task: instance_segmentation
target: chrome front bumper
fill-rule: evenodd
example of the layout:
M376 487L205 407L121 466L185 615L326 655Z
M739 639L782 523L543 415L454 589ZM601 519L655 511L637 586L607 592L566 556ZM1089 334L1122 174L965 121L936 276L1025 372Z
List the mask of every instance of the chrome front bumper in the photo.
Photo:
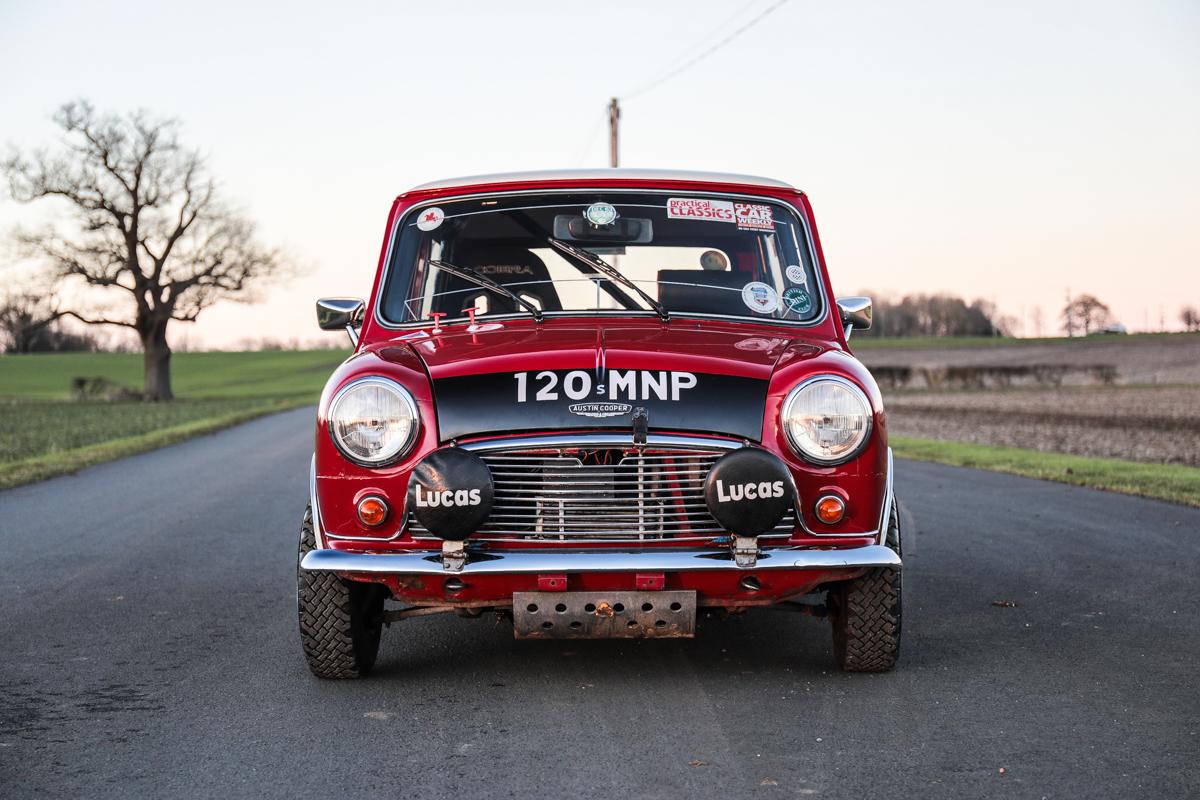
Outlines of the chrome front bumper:
M471 575L553 573L728 571L902 567L901 559L893 550L881 545L869 545L847 549L809 549L793 547L762 548L753 567L739 567L730 552L717 550L684 550L650 549L635 551L579 551L561 550L468 552L466 563L459 571L444 567L441 553L421 552L415 553L361 554L326 549L310 551L302 560L301 567L306 570L363 573L443 575Z

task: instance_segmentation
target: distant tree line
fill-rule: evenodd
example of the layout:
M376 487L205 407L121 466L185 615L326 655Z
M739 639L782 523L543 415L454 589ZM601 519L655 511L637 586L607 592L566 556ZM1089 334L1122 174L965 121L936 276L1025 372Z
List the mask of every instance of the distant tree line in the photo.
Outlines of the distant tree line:
M0 351L10 353L65 352L93 352L103 349L99 338L90 332L71 331L62 325L62 314L53 300L34 293L16 293L0 299Z
M897 302L875 301L873 326L862 335L883 337L944 336L999 336L1011 334L1011 320L1000 317L992 303L979 299L967 304L962 298L947 294L915 294L905 296Z

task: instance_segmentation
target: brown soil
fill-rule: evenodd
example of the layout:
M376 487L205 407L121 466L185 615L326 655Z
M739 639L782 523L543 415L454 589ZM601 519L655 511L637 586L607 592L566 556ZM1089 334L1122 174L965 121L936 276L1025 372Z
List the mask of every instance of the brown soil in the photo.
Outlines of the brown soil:
M1050 365L1108 365L1116 368L1116 382L1123 384L1200 384L1200 335L1179 335L1167 337L1099 337L1062 342L934 348L924 347L862 347L854 354L869 367L913 367L918 373L923 366L968 367ZM1086 374L1069 376L1067 382L1090 382Z
M1155 462L1200 466L1200 386L1173 386L1165 387L1072 387L1002 391L930 392L894 392L885 397L890 432L894 434L957 441L1004 445L1047 451Z

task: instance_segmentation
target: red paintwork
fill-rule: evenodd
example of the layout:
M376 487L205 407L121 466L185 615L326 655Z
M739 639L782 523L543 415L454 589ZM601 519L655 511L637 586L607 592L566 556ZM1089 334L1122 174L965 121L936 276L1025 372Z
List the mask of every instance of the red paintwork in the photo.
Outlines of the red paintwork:
M416 604L486 606L510 603L513 591L643 591L633 573L587 573L566 575L566 588L547 588L534 574L467 576L463 577L379 575L350 573L342 576L357 581L383 583L397 597ZM838 570L707 571L701 572L666 573L663 590L695 590L701 606L749 606L766 605L807 594L822 584L857 577L866 571L862 569ZM760 589L752 591L742 587L739 582L752 575L762 584ZM445 585L449 582L465 584L460 590L450 592Z
M826 547L857 547L875 541L857 533L878 528L887 470L886 419L879 390L866 368L850 354L834 308L817 325L803 328L750 321L693 320L678 316L666 325L650 317L547 318L541 326L524 317L505 321L500 329L470 334L466 322L447 324L429 339L407 342L401 337L414 331L383 328L373 316L389 240L398 219L414 204L439 197L554 188L632 188L748 194L787 201L806 217L816 248L817 272L827 298L835 298L808 198L795 190L692 181L655 181L615 178L598 180L517 182L408 193L395 199L389 216L375 280L356 352L333 373L321 398L315 442L318 498L323 530L366 540L327 539L323 545L337 550L382 552L432 548L396 531L395 521L402 518L408 475L416 461L440 445L429 379L500 371L594 368L598 343L602 337L608 369L683 370L770 379L760 443L781 457L793 471L808 527L835 535L814 537L798 529L788 543ZM385 375L404 385L416 400L422 423L420 441L406 460L382 469L365 469L342 459L325 432L329 399L348 381L364 375ZM817 468L794 456L778 423L779 409L788 391L807 376L819 373L839 374L863 388L875 409L872 439L861 455L845 465ZM756 572L764 589L750 594L737 585L746 572L666 574L664 589L697 589L702 604L760 604L803 594L822 583L856 577L862 570ZM509 603L511 592L537 590L537 575L495 576L474 580L462 591L447 596L440 578L346 575L352 579L384 582L398 598L412 602ZM393 511L388 523L377 529L365 528L356 517L354 502L368 492L386 497ZM821 492L835 486L847 500L846 518L833 527L817 521L811 507ZM637 578L634 574L569 575L570 590L633 589ZM549 541L491 544L495 548L551 548L563 545ZM738 350L733 344L748 337L760 337L771 344L762 350ZM647 541L647 547L676 547L667 541ZM595 548L629 546L597 542Z

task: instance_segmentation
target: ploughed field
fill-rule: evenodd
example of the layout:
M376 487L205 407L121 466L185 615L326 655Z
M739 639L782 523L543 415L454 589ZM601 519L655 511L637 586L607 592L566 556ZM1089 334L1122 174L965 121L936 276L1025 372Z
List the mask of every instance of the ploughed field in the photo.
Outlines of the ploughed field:
M1111 386L941 392L889 392L886 397L889 431L894 435L1008 446L1043 451L1200 467L1200 385L1160 387L1121 387Z
M884 392L891 435L1022 448L1031 450L1200 467L1200 334L1176 334L1048 340L921 340L910 345L900 340L854 341L856 354L872 369Z
M1200 334L1143 334L1139 335L1025 340L1018 339L954 338L885 339L855 338L851 343L856 354L875 374L884 387L911 389L1000 388L1008 386L1183 384L1200 384Z

